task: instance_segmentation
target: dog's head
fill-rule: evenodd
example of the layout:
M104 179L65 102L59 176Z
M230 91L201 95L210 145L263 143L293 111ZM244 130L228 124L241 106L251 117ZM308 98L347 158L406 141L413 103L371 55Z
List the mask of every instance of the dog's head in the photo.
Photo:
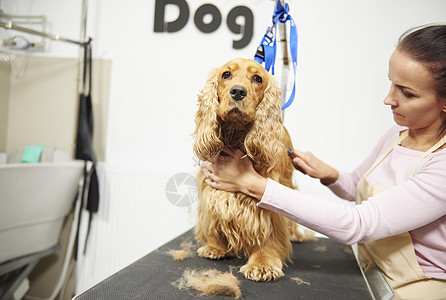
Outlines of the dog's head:
M207 160L211 157L219 154L224 146L239 148L246 153L253 159L266 159L274 160L275 148L280 147L280 143L274 143L283 137L283 129L280 106L281 94L273 77L255 60L238 58L230 61L220 67L215 68L209 76L204 88L199 95L198 103L199 107L195 117L196 127L195 131L194 152L202 160Z
M270 75L258 62L248 59L234 59L225 64L218 69L217 76L217 95L219 103L217 111L219 122L222 126L235 130L243 131L251 127L255 119L257 109L264 97L265 91L269 86L270 82Z

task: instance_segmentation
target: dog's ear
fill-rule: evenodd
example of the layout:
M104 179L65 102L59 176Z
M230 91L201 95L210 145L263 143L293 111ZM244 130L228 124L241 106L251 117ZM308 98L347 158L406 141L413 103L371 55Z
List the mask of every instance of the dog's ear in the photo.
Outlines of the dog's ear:
M220 138L221 134L219 125L217 121L217 112L219 101L217 93L218 80L220 75L219 68L215 68L209 75L204 87L198 96L198 110L195 116L195 124L196 126L194 136L193 150L195 154L201 160L207 160L213 156L217 155L223 148L224 145Z
M272 76L269 76L269 84L264 94L264 97L257 107L255 121L252 129L245 138L244 146L249 157L255 162L267 167L267 172L269 172L276 164L278 160L286 150L282 142L285 134L285 130L283 126L282 115L280 104L281 100L281 92Z

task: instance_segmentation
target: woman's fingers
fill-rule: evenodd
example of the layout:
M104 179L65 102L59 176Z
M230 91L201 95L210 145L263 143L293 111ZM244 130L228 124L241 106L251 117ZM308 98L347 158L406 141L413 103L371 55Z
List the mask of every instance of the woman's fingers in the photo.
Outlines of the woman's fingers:
M314 160L314 156L312 152L304 152L297 150L295 150L297 157L304 161L306 165L311 165Z
M213 163L209 161L206 161L202 162L201 166L203 170L210 171L211 171L212 166L213 168Z
M208 177L206 180L205 178L205 183L209 185L209 186L213 188L218 189L218 184L210 179Z
M293 164L296 169L304 174L307 174L309 170L309 166L301 159L297 157L292 160Z
M293 160L293 164L295 168L304 174L311 175L309 176L318 178L318 171L320 167L320 164L318 159L310 152L303 152L298 150L294 150L297 156Z
M293 153L298 157L302 158L305 154L305 153L299 150L295 149L294 149Z
M205 180L209 180L213 181L216 175L216 168L214 163L207 161L202 163L202 171L206 178L208 178Z

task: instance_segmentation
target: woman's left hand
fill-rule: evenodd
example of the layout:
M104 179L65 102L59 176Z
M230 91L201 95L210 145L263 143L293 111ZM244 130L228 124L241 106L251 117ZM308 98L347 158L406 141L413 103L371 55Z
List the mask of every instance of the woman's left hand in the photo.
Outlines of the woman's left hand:
M237 149L230 149L226 147L222 150L230 156L219 155L210 159L210 161L202 162L202 171L207 178L205 181L208 185L216 189L232 192L241 192L251 196L260 200L263 195L266 185L267 179L256 172L250 160L244 153Z

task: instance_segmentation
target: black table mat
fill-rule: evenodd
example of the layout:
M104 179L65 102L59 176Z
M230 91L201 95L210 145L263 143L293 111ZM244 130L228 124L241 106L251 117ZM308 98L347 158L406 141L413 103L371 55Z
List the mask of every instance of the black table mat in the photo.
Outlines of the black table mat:
M198 257L195 250L183 261L174 260L168 251L182 249L182 244L187 243L196 245L193 235L193 230L190 230L164 245L75 298L80 300L97 299L229 299L233 297L223 295L211 296L199 296L195 290L181 290L172 283L180 279L186 269L195 270L215 269L225 272L230 271L231 267L236 267L232 272L240 281L241 299L356 299L372 299L350 247L341 244L329 239L321 238L315 241L300 243L293 243L293 249L292 262L283 269L285 276L270 282L255 282L248 280L239 272L239 267L246 263L246 258L230 258L218 260L211 260ZM293 278L298 277L306 283L298 284Z

